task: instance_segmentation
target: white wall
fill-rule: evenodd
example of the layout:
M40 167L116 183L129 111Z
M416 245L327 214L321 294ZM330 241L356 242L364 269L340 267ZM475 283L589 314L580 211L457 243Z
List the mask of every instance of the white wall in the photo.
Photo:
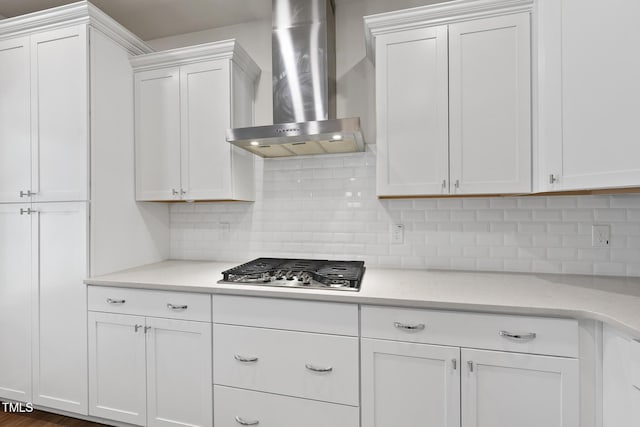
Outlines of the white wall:
M367 59L365 50L363 16L399 9L441 2L440 0L336 0L336 67L337 89L337 117L360 117L366 143L375 143L375 115L373 101L374 76L372 63ZM153 49L162 50L227 39L235 38L252 57L263 71L257 88L256 109L256 125L272 124L271 65L271 20L265 20L197 32L147 41Z

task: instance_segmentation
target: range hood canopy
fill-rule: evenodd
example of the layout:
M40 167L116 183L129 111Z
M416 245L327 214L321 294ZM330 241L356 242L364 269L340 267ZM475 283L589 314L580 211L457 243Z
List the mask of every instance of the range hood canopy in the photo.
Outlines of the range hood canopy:
M360 118L336 119L335 48L334 0L273 0L272 60L273 68L273 117L274 125L231 129L227 131L227 141L262 157L285 157L299 155L342 153L364 151L364 141L360 128Z

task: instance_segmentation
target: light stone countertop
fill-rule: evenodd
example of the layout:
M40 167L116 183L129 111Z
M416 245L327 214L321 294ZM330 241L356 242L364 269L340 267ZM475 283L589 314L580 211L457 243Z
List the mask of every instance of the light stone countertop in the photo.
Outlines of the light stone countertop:
M547 316L597 320L605 322L629 334L634 338L640 339L640 278L539 274L497 273L367 268L359 292L306 289L263 286L218 284L223 271L239 263L170 260L87 279L85 283L93 285L220 294L228 294L379 305Z

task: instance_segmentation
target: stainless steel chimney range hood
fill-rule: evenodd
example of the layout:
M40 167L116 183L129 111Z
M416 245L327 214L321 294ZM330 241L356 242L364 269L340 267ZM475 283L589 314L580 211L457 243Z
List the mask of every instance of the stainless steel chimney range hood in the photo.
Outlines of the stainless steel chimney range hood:
M231 129L227 131L227 141L262 157L286 157L291 156L356 152L365 150L359 118L335 119L336 92L335 77L335 28L333 0L273 0L272 62L273 72L273 117L274 125Z

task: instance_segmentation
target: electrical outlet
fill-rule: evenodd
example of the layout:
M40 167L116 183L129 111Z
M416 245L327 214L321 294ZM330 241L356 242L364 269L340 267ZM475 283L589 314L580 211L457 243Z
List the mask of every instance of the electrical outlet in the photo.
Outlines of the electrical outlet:
M394 244L403 244L404 242L404 224L393 224L392 226L391 237L391 243Z
M611 234L610 233L610 225L592 225L592 247L609 247L610 245Z

